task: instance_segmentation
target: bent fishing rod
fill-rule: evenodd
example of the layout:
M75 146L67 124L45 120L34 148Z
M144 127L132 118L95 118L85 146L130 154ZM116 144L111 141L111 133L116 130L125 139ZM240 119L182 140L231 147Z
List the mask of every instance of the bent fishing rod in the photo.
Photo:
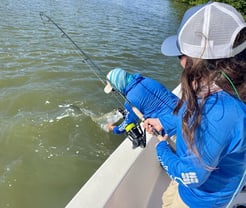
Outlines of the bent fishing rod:
M102 79L101 78L96 71L96 70L100 72L102 75L106 76L103 72L99 67L99 66L95 64L92 60L73 40L56 22L51 18L43 12L40 12L40 16L44 23L45 23L45 17L47 21L47 22L51 22L54 26L62 32L62 37L66 37L80 53L80 55L82 58L82 62L87 64L92 70L101 82L105 85L106 85L106 81Z
M139 109L132 104L120 91L118 91L110 81L110 80L106 78L106 75L98 65L94 63L92 59L85 53L61 27L51 18L43 12L40 12L40 16L42 21L45 23L45 19L47 22L51 22L62 34L62 37L66 37L80 53L79 53L82 58L82 62L86 64L93 72L96 76L102 83L105 87L108 81L113 87L115 92L123 98L131 107L133 111L142 122L144 122L145 119L143 114L139 111ZM161 134L155 129L153 129L153 133L159 140L163 140L163 138ZM102 79L99 74L99 72L104 78ZM121 105L123 105L117 98L116 96L117 101L120 102Z
M50 17L43 12L40 12L40 16L43 23L48 22L52 23L62 34L62 37L66 37L78 51L83 63L87 64L87 65L99 80L104 86L106 85L108 80L104 77L106 77L106 75L98 65L94 63L90 57L80 48L77 44L62 28ZM113 94L116 99L120 104L122 107L124 106L120 100ZM120 95L122 94L118 94L124 99L125 101L125 98Z

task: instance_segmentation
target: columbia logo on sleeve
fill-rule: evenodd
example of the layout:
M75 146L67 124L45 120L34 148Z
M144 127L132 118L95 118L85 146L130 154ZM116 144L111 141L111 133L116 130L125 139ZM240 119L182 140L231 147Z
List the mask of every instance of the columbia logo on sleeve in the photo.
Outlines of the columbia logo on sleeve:
M185 173L181 173L182 181L183 183L187 185L190 184L195 183L199 183L199 181L195 172L189 172Z

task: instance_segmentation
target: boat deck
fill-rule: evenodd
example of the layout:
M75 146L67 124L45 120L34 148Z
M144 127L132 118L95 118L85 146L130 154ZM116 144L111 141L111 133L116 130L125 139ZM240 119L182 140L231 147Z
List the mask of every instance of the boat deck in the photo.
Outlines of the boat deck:
M101 207L108 208L139 208L137 207L146 208L161 207L161 198L162 194L169 183L170 179L158 162L155 153L155 146L157 142L157 139L149 136L147 139L147 147L143 149L139 148L132 150L131 147L132 146L131 142L127 139L119 146L105 162L96 172L67 205L66 208L103 208ZM246 191L242 191L228 208L243 207L238 205L246 204Z

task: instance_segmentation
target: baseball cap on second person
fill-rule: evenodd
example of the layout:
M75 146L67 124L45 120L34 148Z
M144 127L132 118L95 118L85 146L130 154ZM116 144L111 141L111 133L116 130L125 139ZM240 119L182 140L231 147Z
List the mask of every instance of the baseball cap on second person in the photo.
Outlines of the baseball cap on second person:
M126 86L132 79L132 75L128 73L124 70L120 68L116 68L112 70L107 74L107 84L104 89L104 92L108 94L109 93L114 89L119 91L120 93L125 94L125 90Z
M234 42L237 35L242 29L246 27L246 24L241 14L233 7L225 3L213 2L208 3L204 4L193 7L187 10L184 15L178 30L177 35L172 36L166 39L163 43L161 49L162 53L167 56L175 56L186 55L195 58L208 59L212 59L227 58L235 56L246 48L246 42L234 48L233 47Z

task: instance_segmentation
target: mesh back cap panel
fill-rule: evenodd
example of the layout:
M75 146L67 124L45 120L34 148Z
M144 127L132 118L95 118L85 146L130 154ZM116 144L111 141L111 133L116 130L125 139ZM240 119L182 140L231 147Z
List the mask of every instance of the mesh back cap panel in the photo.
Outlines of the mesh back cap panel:
M227 58L232 57L239 53L246 48L246 41L242 44L236 48L232 48L237 35L246 25L245 21L241 15L236 9L231 6L227 4L216 2L211 2L209 3L198 7L194 10L186 11L191 11L191 15L185 14L181 23L180 27L178 31L178 40L177 38L178 47L181 53L194 58L210 59Z
M232 47L237 34L242 28L246 26L244 21L241 16L238 16L234 8L224 4L222 8L221 4L213 3L208 6L204 7L198 11L192 16L190 18L183 27L180 32L178 38L181 52L191 57L207 59L227 58L233 56L233 51Z

